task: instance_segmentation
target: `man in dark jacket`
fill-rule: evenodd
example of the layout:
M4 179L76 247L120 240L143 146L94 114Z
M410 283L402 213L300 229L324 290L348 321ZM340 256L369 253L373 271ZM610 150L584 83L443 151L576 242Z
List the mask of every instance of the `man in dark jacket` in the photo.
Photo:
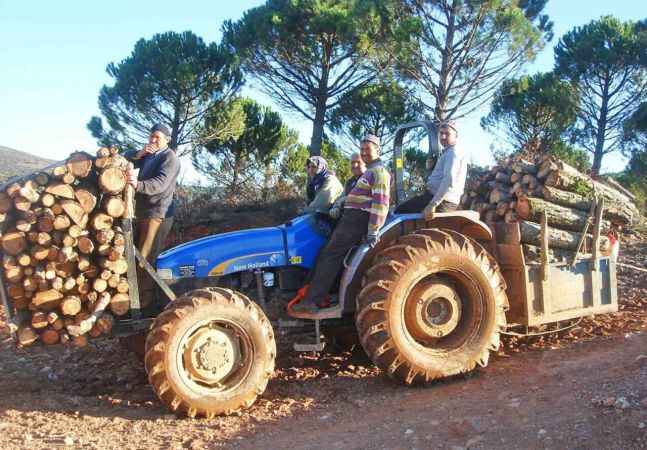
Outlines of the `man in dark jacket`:
M168 128L162 124L155 124L150 131L149 142L139 151L133 154L127 155L139 172L137 177L131 168L128 173L128 181L135 189L135 197L136 203L135 214L138 226L138 247L141 253L149 262L154 263L172 226L174 209L173 197L180 168L180 162L174 150L168 146L171 134Z

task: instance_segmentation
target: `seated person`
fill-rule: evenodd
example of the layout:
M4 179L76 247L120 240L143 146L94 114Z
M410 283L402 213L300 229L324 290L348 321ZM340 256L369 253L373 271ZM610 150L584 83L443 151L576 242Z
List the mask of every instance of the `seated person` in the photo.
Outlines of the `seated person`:
M320 252L312 275L309 288L303 288L290 303L288 311L291 316L306 318L326 306L325 300L336 279L348 250L364 241L373 248L379 240L379 230L385 222L389 210L390 176L379 157L380 153L379 139L373 135L368 135L363 138L361 145L361 157L366 164L366 170L348 195L344 205L344 212L330 239Z
M342 194L343 188L341 183L333 172L329 170L326 160L319 156L313 156L307 159L306 167L308 175L307 194L307 206L301 210L303 214L309 214L320 213L327 214L336 199Z
M460 148L456 148L457 138L457 129L454 121L442 122L439 128L440 143L444 149L427 181L427 188L425 192L406 201L397 208L396 213L398 214L423 212L425 220L431 220L436 212L451 212L457 210L463 193L467 174L468 161L465 152Z
M335 219L339 218L343 209L345 199L354 187L360 177L366 171L366 166L359 153L353 153L350 160L352 176L345 182L343 193L334 203L329 212L330 216Z

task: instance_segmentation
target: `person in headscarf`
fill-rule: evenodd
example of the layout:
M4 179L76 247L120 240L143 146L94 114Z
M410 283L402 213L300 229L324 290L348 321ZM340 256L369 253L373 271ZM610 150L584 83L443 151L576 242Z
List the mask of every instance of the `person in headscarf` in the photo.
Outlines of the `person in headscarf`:
M343 191L343 186L334 173L334 172L328 169L328 165L325 159L319 156L313 156L307 159L306 167L308 175L307 194L307 206L303 208L302 213L307 214L320 213L327 214L330 208Z

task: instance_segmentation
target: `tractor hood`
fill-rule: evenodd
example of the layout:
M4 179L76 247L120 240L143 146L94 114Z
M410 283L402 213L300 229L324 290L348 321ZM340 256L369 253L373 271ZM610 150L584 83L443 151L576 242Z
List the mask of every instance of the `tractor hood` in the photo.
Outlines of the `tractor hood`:
M279 227L269 227L225 233L206 237L177 246L160 254L157 260L157 272L164 278L173 278L219 276L230 273L286 264L284 233Z
M173 279L191 277L203 278L209 276L220 276L232 273L274 267L292 265L310 269L314 264L320 249L327 240L313 216L300 216L278 227L259 228L226 233L206 237L177 246L160 254L156 263L158 274L164 279Z

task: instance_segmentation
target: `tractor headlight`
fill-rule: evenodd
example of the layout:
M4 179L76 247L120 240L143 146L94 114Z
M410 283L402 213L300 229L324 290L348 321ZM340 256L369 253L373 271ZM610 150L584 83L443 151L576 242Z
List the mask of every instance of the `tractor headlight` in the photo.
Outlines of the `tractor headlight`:
M158 268L157 270L157 274L161 279L166 280L172 280L173 276L172 269L166 268Z

